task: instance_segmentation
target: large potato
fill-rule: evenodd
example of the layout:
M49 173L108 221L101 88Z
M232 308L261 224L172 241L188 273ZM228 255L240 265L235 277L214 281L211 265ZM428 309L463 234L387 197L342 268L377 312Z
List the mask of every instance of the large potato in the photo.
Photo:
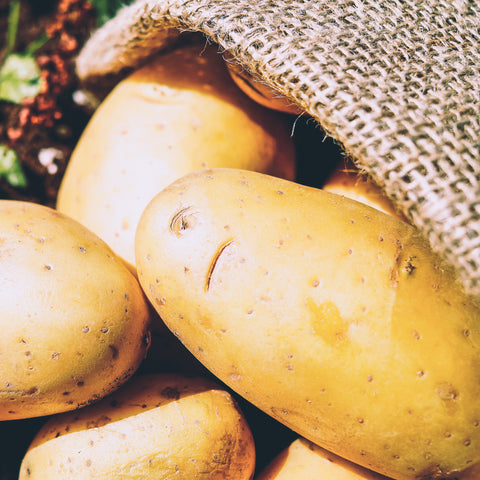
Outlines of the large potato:
M450 270L436 257L414 227L377 210L347 198L258 173L227 169L212 169L184 176L157 195L147 207L138 226L136 245L139 282L164 321L197 358L238 393L304 437L341 456L397 480L455 478L471 466L480 463L480 312L478 303L464 295Z
M183 47L160 56L119 83L101 104L89 122L72 155L58 194L57 209L78 220L100 236L125 260L134 266L134 236L139 217L147 204L156 193L177 178L191 171L208 167L233 167L267 172L280 177L293 178L295 173L295 152L289 124L286 118L258 105L239 90L230 77L217 48L202 43Z
M331 453L307 440L302 438L298 438L272 460L255 480L388 480L388 478L382 476Z
M252 435L244 417L230 394L222 388L203 378L190 378L173 374L155 374L135 377L126 385L97 404L80 410L52 417L37 434L23 460L20 471L19 480L123 479L188 480L249 480L253 475L255 463L255 451Z
M5 420L45 415L74 409L99 399L116 388L134 373L145 355L148 343L149 306L137 280L123 263L102 240L75 221L47 207L31 203L3 200L0 204L0 395L0 420Z

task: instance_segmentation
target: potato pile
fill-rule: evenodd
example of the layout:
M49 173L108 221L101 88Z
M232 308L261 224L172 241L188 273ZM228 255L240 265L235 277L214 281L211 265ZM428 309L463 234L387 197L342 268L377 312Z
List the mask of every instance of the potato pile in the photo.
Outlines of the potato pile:
M22 457L19 479L75 479L388 480L480 479L480 356L479 301L464 294L451 269L436 256L416 229L399 216L378 190L363 182L338 181L344 162L320 189L297 182L298 154L291 133L294 116L260 106L237 88L214 45L185 45L165 54L123 79L96 111L78 144L62 184L56 210L24 202L0 201L2 336L0 340L0 420L45 418ZM276 430L284 433L284 444L263 463L257 461L264 442L277 445ZM257 410L270 419L273 429L260 432L253 412ZM166 349L169 334L181 348Z

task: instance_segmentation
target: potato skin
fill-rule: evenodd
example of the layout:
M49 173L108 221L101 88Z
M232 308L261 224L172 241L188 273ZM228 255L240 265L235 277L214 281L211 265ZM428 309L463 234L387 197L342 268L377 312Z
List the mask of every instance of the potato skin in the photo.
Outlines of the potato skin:
M298 438L268 464L256 478L256 480L347 480L388 480L388 478L352 463L322 448L303 438Z
M293 179L295 172L295 152L289 122L285 117L258 105L241 92L230 78L221 56L214 46L202 43L180 47L155 59L120 82L100 105L91 119L72 154L58 194L57 209L80 221L107 242L114 251L134 267L134 239L137 223L144 208L155 194L180 176L195 170L210 167L231 167L262 171L278 176Z
M98 403L75 412L69 412L51 418L35 437L23 460L20 470L19 480L50 479L149 479L248 480L252 478L255 464L255 450L252 435L243 415L232 396L225 390L209 380L200 377L190 378L182 375L166 373L134 376L126 385Z
M464 295L453 274L430 249L415 227L348 198L257 173L229 169L211 169L185 176L158 194L144 211L137 230L136 247L139 280L162 319L196 357L231 388L300 435L341 456L397 480L456 478L467 468L480 463L480 338L478 302Z
M94 401L111 392L132 375L144 357L148 346L149 305L136 279L122 262L102 240L77 222L50 208L32 203L3 200L0 204L0 330L0 421L46 415L74 409Z
M401 220L406 221L406 218L397 210L392 202L386 195L379 186L374 183L367 175L362 173L352 162L346 161L338 166L325 182L321 189L326 191L345 196L354 200L361 202L378 209Z

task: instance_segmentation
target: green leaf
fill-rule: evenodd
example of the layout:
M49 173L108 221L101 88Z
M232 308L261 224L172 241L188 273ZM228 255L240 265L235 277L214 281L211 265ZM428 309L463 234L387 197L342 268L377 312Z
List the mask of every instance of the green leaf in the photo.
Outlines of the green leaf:
M17 35L20 16L21 0L10 0L10 7L9 11L7 32L6 39L6 55L10 54L14 50L16 42Z
M4 177L11 186L16 187L27 187L27 180L20 163L16 151L0 144L0 177Z
M90 0L91 4L92 4L96 11L98 24L101 26L115 15L121 7L125 6L129 4L133 3L133 0Z
M40 92L41 86L40 70L33 56L26 54L16 54L14 53L7 56L3 64L0 69L0 100L5 100L16 103L20 103L25 98L34 97Z

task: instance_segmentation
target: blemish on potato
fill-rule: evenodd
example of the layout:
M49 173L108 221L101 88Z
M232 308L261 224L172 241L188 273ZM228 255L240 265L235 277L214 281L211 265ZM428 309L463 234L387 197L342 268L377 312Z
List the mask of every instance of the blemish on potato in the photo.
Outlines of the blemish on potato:
M170 399L177 400L180 398L180 393L177 388L171 387L167 387L163 389L162 389L160 393L163 397Z
M112 357L114 360L118 358L119 354L119 350L113 345L109 345L109 348L112 354Z
M404 262L403 271L409 275L413 274L413 273L417 267L416 266L414 263L414 261L416 257L415 256L411 256Z
M331 345L337 345L345 342L348 338L348 324L341 316L337 306L331 302L325 302L319 305L318 305L309 297L307 297L307 304L312 314L311 322L314 333L318 335L322 340Z
M197 224L197 219L195 213L196 212L192 212L192 206L188 206L179 210L171 219L169 226L169 230L178 237L180 237L184 234L185 230L193 228Z
M454 400L458 397L458 393L451 384L447 383L443 383L439 385L438 385L436 389L436 392L443 401L447 401Z
M82 333L88 333L90 330L91 329L87 326L84 326L82 329Z
M52 265L48 264L45 264L43 267L43 269L47 271L51 271L53 269Z
M219 259L228 247L233 243L233 239L229 239L219 246L212 259L209 267L207 272L205 284L205 291L209 290L212 278Z
M81 246L79 246L78 249L81 253L86 253L86 251L87 251L85 247Z

